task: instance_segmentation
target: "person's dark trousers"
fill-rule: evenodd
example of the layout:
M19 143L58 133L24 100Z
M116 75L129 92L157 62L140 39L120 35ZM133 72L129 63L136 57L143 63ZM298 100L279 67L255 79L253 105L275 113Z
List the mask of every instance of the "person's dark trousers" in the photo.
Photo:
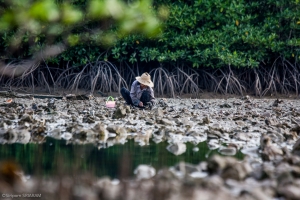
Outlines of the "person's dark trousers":
M142 95L141 96L140 101L143 102L143 105L146 106L148 102L152 101L151 100L151 96L149 91L143 91Z
M130 96L130 93L126 88L122 87L120 92L122 96L126 102L127 104L132 105L133 105L132 100Z
M130 96L130 92L125 88L123 87L120 92L122 96L126 102L127 104L131 105L135 106L134 105ZM151 98L150 92L148 91L143 91L142 95L141 96L140 101L143 102L144 107L148 102L150 102ZM138 107L140 107L139 105Z

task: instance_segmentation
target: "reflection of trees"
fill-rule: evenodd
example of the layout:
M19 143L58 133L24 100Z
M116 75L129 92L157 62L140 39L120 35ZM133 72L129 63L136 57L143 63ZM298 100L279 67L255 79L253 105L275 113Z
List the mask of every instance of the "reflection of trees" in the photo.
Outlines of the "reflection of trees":
M54 175L59 175L59 173L70 174L76 175L76 173L84 171L99 176L109 175L111 177L118 177L124 161L123 157L125 152L127 152L129 169L128 174L133 175L133 171L138 165L143 164L151 165L158 170L164 167L170 167L182 161L189 163L197 164L201 161L206 160L205 155L208 151L207 144L204 142L197 145L199 148L199 152L192 152L194 145L187 143L187 151L183 154L179 156L176 156L166 150L168 143L164 142L157 144L151 141L149 146L140 146L131 139L127 141L124 145L119 145L117 144L108 148L98 150L93 144L79 145L66 145L65 141L48 138L46 142L42 144L34 144L30 143L25 145L19 144L10 144L0 145L0 156L1 160L13 159L21 165L26 174L33 174L37 175L42 174L45 176ZM241 153L239 153L235 156L241 160L243 157ZM214 151L210 155L218 152Z

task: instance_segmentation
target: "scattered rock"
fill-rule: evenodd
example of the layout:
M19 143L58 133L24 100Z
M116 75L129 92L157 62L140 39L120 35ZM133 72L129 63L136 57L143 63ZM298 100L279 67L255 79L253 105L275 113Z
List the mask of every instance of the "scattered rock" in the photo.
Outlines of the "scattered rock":
M68 143L81 144L93 143L99 148L107 148L117 144L123 144L130 139L142 146L147 145L152 141L170 143L166 149L174 155L192 155L200 161L201 157L197 158L202 149L198 144L206 139L209 152L205 155L210 159L206 162L202 161L198 164L180 163L155 175L155 169L147 165L141 165L135 171L137 179L123 182L121 187L118 180L103 179L91 180L86 186L84 181L71 182L64 178L60 184L52 182L52 187L48 187L55 195L60 192L55 190L62 185L74 188L69 190L70 194L74 192L70 198L80 198L90 193L90 198L113 199L128 198L123 195L134 195L142 199L151 191L151 199L163 199L162 196L172 199L196 199L200 197L194 194L201 194L201 198L216 199L299 199L300 155L300 113L298 100L279 100L253 99L248 96L240 100L235 98L224 100L213 99L209 100L202 100L166 99L151 111L147 110L133 109L118 102L115 110L109 110L96 98L81 101L57 100L19 100L12 103L4 103L0 105L0 144L39 142L44 141L44 136L68 140ZM239 152L239 146L246 156L241 160L227 156L235 155ZM0 185L3 186L2 178L4 173L0 170ZM29 178L27 185L34 185ZM124 192L123 185L128 189ZM221 154L226 156L220 156L216 154Z
M180 155L186 152L186 144L182 143L174 143L176 144L172 144L168 145L166 149L170 152L174 154L175 155Z
M250 165L248 163L244 162L238 162L235 158L227 157L223 157L216 155L214 155L209 159L207 167L210 174L219 174L223 179L227 179L242 180L244 179L251 173L252 169Z
M293 146L292 152L295 156L296 155L300 157L300 137Z
M236 154L238 150L238 149L237 145L233 144L230 144L226 146L220 146L219 151L218 149L219 153L221 153L223 155L232 156Z
M103 124L99 123L97 123L94 127L93 129L96 134L98 134L101 140L104 141L108 138L109 132L106 128L107 127Z
M21 125L25 125L23 124L27 122L28 123L33 123L34 121L32 115L24 114L21 118L19 122Z
M140 165L134 170L134 174L136 175L137 180L148 179L152 178L156 174L156 170L151 166L147 165Z
M118 107L114 112L113 115L113 119L117 119L124 118L126 115L126 108L122 106Z
M124 127L115 125L111 125L107 127L107 130L112 133L116 133L118 135L126 135L127 133L126 129Z
M279 157L280 158L283 154L283 150L275 146L272 142L271 138L267 135L262 135L261 140L261 147L262 151L261 154L263 160L267 161L271 161Z
M235 137L237 140L244 141L249 141L249 137L247 133L241 132L240 132L236 134Z
M154 112L154 115L158 117L163 117L164 116L164 112L163 111L161 108L157 108Z
M163 119L158 119L157 122L158 124L169 125L173 125L173 122L165 118Z

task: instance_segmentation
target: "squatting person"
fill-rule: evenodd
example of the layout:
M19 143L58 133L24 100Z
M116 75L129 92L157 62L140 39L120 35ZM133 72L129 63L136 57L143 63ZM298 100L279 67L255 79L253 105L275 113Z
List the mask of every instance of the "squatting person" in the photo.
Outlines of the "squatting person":
M120 92L127 104L142 108L146 108L147 107L152 108L155 102L154 92L152 88L154 85L152 81L151 82L151 77L147 72L145 73L144 73L140 76L136 77L136 80L132 83L130 93L127 89L123 87Z

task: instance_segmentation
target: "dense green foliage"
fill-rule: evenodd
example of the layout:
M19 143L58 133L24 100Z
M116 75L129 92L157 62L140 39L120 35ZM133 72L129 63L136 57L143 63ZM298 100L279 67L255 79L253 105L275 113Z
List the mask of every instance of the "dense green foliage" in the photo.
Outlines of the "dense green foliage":
M112 50L113 57L120 61L139 62L144 62L155 61L180 66L182 65L198 67L202 66L216 68L224 66L247 67L256 67L263 63L270 66L279 55L285 59L298 62L300 55L300 0L287 1L283 0L257 1L252 1L242 0L238 1L224 0L198 0L192 1L174 0L162 1L158 0L154 4L155 8L164 4L169 10L169 17L165 23L165 28L159 39L146 40L138 36L129 36L125 39L121 40Z
M12 59L17 58L22 59L33 56L39 50L44 49L46 45L55 45L61 43L70 50L60 57L64 61L74 60L74 63L81 64L87 63L87 60L96 60L99 55L99 46L106 47L121 38L131 33L141 33L147 36L153 36L158 33L160 26L159 21L148 8L151 4L151 0L145 0L135 1L128 4L121 0L90 0L86 1L82 0L44 0L40 1L22 0L11 0L13 1L0 0L0 46L2 47L0 51L1 59ZM51 61L58 63L60 58Z
M57 1L45 0L43 1L33 1L32 6L27 6L28 16L25 11L17 14L26 4L20 4L16 7L11 7L19 2L13 0L14 4L6 4L2 3L0 11L2 21L0 42L2 59L25 58L33 55L37 50L42 48L46 43L63 42L71 46L68 50L58 57L51 59L50 62L59 64L71 61L73 65L84 65L100 58L105 60L134 63L147 62L153 62L179 66L207 67L216 68L225 66L246 67L254 68L262 64L271 65L279 56L294 63L298 63L300 56L300 0L289 1L281 0L256 1L242 0L238 1L224 0L154 0L152 6L147 0L140 4L130 4L135 1L122 1L121 5L128 10L120 17L117 11L111 8L107 2L120 2L99 0L85 1L77 0L67 1L61 0ZM151 15L155 15L166 21L161 22L164 26L159 36L151 39L143 36L151 36L150 32L157 31L156 21ZM105 44L114 42L114 46L109 48ZM134 34L135 30L143 30L141 34ZM34 9L40 6L47 9ZM142 20L133 24L128 22ZM142 12L146 17L140 17ZM17 20L21 15L22 20Z

